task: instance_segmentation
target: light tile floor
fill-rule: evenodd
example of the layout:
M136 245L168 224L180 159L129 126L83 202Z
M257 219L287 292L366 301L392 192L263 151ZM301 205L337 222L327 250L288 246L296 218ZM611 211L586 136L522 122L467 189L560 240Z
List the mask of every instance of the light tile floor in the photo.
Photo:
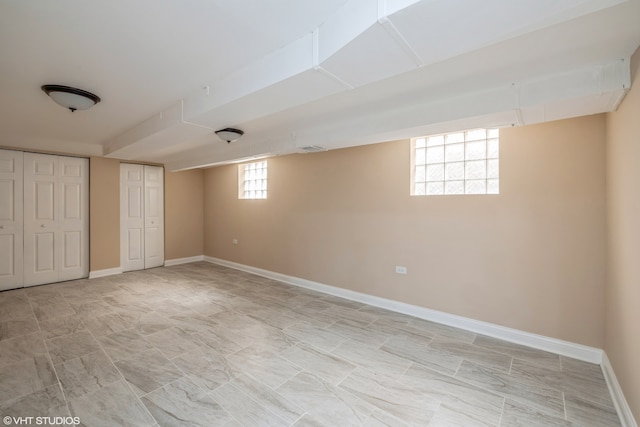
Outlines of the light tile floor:
M239 271L202 262L99 278L0 292L0 417L73 417L86 426L409 426L620 426L600 366L590 364L327 295L301 289Z

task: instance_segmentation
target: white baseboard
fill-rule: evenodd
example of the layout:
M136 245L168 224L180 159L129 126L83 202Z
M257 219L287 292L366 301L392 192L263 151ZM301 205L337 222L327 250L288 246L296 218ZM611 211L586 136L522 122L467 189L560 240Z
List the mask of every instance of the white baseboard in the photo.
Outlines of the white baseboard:
M201 261L205 260L204 259L204 255L198 255L200 256L195 256L182 258L167 260L165 260L164 266L172 266L189 263Z
M621 422L622 427L639 427L625 398L610 361L605 353L603 353L603 358L601 366L606 381L615 407Z
M113 275L122 274L123 272L121 267L117 267L115 268L105 269L101 270L91 271L89 274L89 279L93 279L96 278L109 276Z
M386 309L442 324L459 328L511 342L596 364L602 364L603 351L599 349L506 327L409 304L370 295L303 279L229 261L221 259L205 256L204 261L225 266L283 282L289 284Z

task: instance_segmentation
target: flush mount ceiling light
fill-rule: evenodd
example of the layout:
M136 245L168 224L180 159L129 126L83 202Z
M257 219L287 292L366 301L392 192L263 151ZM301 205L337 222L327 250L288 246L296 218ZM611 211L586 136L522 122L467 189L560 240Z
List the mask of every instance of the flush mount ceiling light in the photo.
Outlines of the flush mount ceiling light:
M89 108L98 103L101 99L96 95L84 90L72 87L60 85L44 85L40 88L58 104L68 109L73 112L77 110L84 110Z
M234 142L238 140L244 133L242 130L231 128L225 128L215 132L217 136L228 143Z

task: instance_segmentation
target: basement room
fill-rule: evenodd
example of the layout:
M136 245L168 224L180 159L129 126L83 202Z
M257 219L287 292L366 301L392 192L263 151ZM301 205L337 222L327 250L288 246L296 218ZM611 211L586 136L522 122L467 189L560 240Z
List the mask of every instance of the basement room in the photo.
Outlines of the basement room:
M0 416L5 426L376 426L638 426L640 410L640 0L242 0L148 0L93 2L73 0L0 1Z

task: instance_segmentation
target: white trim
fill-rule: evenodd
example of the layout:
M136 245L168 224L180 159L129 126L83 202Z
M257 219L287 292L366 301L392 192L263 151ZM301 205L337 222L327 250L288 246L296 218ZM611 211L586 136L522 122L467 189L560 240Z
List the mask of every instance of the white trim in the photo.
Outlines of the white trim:
M605 352L603 352L603 358L601 367L611 395L615 408L620 419L621 425L623 427L638 427L630 408L623 393L614 371L609 359Z
M91 279L109 276L113 275L122 274L123 272L121 267L118 267L114 268L91 271L89 274L89 279Z
M173 259L169 260L165 260L164 265L165 267L172 266L189 263L201 261L205 260L204 259L204 255L198 255L200 256L196 256L181 258Z
M289 284L356 301L423 319L459 328L511 342L596 364L602 364L603 351L599 349L506 327L413 305L370 295L282 274L217 258L205 256L204 261L225 266L283 282Z

